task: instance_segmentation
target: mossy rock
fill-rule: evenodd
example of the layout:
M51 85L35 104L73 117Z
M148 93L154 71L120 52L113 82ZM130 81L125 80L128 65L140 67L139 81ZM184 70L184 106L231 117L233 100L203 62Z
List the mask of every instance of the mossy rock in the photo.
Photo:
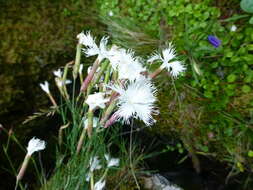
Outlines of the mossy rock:
M0 88L1 92L0 97L0 112L1 122L5 124L13 121L17 121L19 116L27 115L36 110L47 101L46 96L41 96L42 92L39 87L39 83L52 78L52 70L64 65L75 57L76 35L83 30L95 28L99 30L94 19L87 17L88 13L83 10L92 10L92 3L88 1L79 2L65 0L61 1L56 0L54 1L47 0L37 1L27 1L11 0L2 2L0 9L1 13L0 18L0 34L3 40L1 41L0 48L1 55L0 58ZM13 116L11 118L5 116Z

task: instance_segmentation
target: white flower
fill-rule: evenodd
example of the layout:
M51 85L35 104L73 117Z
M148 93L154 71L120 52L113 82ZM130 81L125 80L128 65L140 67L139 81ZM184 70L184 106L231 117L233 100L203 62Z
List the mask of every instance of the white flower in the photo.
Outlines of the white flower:
M95 45L95 40L93 38L90 33L90 31L88 31L85 35L82 31L81 33L77 35L77 37L79 40L79 44L82 44L86 46L95 46L96 44Z
M85 176L85 181L88 182L89 182L89 181L91 177L91 173L89 171Z
M108 58L113 69L116 70L118 67L125 51L126 50L122 49L115 45L112 45L111 49L108 52Z
M118 70L119 75L119 79L127 79L131 81L138 79L142 76L141 73L141 72L145 71L145 69L142 65L137 57L134 57L134 52L130 50L121 49L116 46L113 46L110 50L108 54L109 55L108 58L109 59L113 69L116 70Z
M158 60L162 59L160 54L156 53L154 53L147 61L147 62L151 62L151 63L157 60Z
M49 84L46 80L43 85L43 83L40 83L40 86L42 90L48 94L50 94L49 88Z
M129 119L132 117L142 120L147 126L151 125L154 121L152 117L152 113L157 113L157 111L155 111L155 107L154 102L155 104L156 99L155 95L156 91L155 87L151 84L151 82L143 77L142 79L135 81L130 82L126 89L122 87L118 86L110 87L114 90L120 94L118 98L118 109L115 114L120 118L122 118L124 122L129 123Z
M104 107L105 109L105 103L109 101L109 98L104 98L105 93L103 93L99 92L99 93L92 94L88 96L87 100L84 102L87 103L89 105L89 109L92 110L97 107L99 107L103 109Z
M66 84L70 84L73 82L70 80L63 80L60 78L55 78L55 80L57 84L57 86L61 87Z
M108 15L111 16L113 16L115 14L111 11L109 11Z
M105 186L105 180L101 179L99 181L95 183L94 190L103 190Z
M115 158L111 158L108 154L105 154L105 156L107 163L107 167L119 166L119 159Z
M176 52L174 47L172 43L170 43L168 48L167 48L162 51L162 55L161 55L157 53L156 53L148 59L148 62L152 62L156 60L161 60L163 63L164 64L166 65L170 60L171 62L171 60L176 58Z
M90 180L92 173L96 170L98 170L102 168L102 165L101 167L100 162L97 156L93 157L90 159L89 165L91 167L89 168L89 172L86 174L85 179L87 182Z
M103 36L101 40L99 46L97 46L97 45L94 38L91 35L89 31L85 34L83 32L77 35L78 40L79 38L79 43L84 45L85 46L87 47L83 49L83 50L87 57L91 56L98 55L99 62L100 61L101 61L108 56L107 53L108 53L107 48L108 38L110 37Z
M99 118L95 117L93 117L93 127L95 128L99 126ZM88 127L88 119L85 119L84 122L84 128L87 129Z
M80 64L79 69L79 71L78 71L81 76L83 69L83 64Z
M180 62L179 61L175 61L170 63L169 63L167 67L170 73L173 77L177 77L178 75L186 70L185 66ZM170 71L169 69L170 67Z
M27 149L27 154L31 156L34 152L39 151L45 149L45 143L46 145L45 141L38 139L34 137L29 141Z
M141 72L145 71L145 70L142 66L138 61L133 61L125 64L121 64L118 69L119 73L119 79L127 79L131 81L138 79L142 77Z
M108 59L109 59L112 66L114 70L115 70L123 64L127 64L132 62L136 60L136 58L134 56L134 52L130 50L126 50L122 48L116 47L118 46L113 45L109 52L108 53Z
M97 156L96 156L92 158L91 157L90 164L90 172L94 172L92 171L100 169L103 167L100 165L100 161L99 161Z
M156 53L148 59L148 62L152 62L157 60L162 61L162 65L159 67L162 69L166 68L170 74L174 77L177 77L178 75L186 70L185 66L181 63L181 62L173 60L176 58L176 54L174 46L170 43L168 48L167 48L162 51L162 55Z
M57 69L59 70L53 71L53 73L56 77L61 78L62 77L62 73L61 69Z
M237 29L236 25L232 25L230 29L230 31L235 32Z

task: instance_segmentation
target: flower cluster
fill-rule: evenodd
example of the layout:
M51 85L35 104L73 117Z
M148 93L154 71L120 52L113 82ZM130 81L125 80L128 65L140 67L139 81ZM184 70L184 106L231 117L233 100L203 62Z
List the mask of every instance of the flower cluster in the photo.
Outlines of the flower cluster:
M125 123L129 123L131 117L142 120L148 126L154 123L155 120L152 117L153 114L158 113L155 106L156 98L156 89L152 83L150 76L153 74L148 75L143 73L149 73L142 58L135 56L134 51L121 48L113 44L109 49L108 42L108 37L103 37L98 46L96 43L90 32L82 32L76 37L79 39L79 43L84 46L83 50L86 56L93 56L97 54L100 66L103 59L108 60L113 74L117 76L117 80L111 81L114 85L106 85L118 95L114 97L117 101L117 105L118 109L113 113L113 120L121 120ZM171 42L168 47L163 50L161 54L155 53L148 59L146 63L152 63L157 61L162 63L158 69L161 70L165 69L175 78L177 77L186 70L185 66L178 58L174 47ZM108 103L108 99L104 98L100 93L89 94L86 102L92 110L96 107L105 108L105 104ZM95 76L96 69L92 74L92 69L86 78ZM108 122L112 120L108 120Z
M78 128L76 133L79 137L76 148L76 154L78 154L83 150L86 134L91 141L100 132L113 125L115 122L120 121L125 124L129 124L137 119L143 122L147 126L152 126L155 122L154 115L159 113L158 109L155 104L157 100L157 89L152 81L163 71L169 73L174 80L181 75L187 68L178 58L175 48L171 42L167 47L160 52L153 53L147 60L137 56L133 50L120 47L113 45L109 45L109 37L102 37L98 45L95 38L89 32L83 32L77 35L78 40L76 57L74 62L66 64L63 70L59 69L53 72L56 84L63 98L66 102L67 108L71 110L71 115L79 115L76 119L81 117L79 126L83 126L80 131ZM106 154L105 156L106 168L104 175L94 184L94 170L102 170L103 165L97 156L91 158L87 167L88 171L86 177L86 181L90 181L91 189L102 190L105 186L105 178L108 168L114 167L119 165L119 159L113 158ZM54 106L55 110L59 113L67 111L59 107L49 90L49 84L46 80L45 84L40 84L41 88L47 94ZM81 64L82 51L86 57L97 56L94 62L87 70L86 74L84 64ZM28 146L28 155L34 152L44 148L43 143L35 139L32 146ZM148 66L154 62L158 62L158 66L154 71L150 71ZM79 75L81 85L78 96L77 91L75 88L78 83L76 80ZM66 85L73 82L73 88L70 95ZM72 68L73 81L67 80L69 76L68 71ZM73 121L65 117L68 124L63 126L65 128ZM59 133L59 139L63 139L61 130Z

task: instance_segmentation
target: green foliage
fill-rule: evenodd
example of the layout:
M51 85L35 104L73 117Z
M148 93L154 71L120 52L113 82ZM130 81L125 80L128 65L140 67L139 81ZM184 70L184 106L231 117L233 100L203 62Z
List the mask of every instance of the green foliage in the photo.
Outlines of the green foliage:
M68 151L57 152L56 159L56 166L54 174L51 177L40 189L42 190L53 189L67 189L71 190L80 189L90 189L89 184L89 180L86 181L89 171L90 160L95 156L97 156L99 160L102 167L94 172L94 181L97 182L102 176L106 174L106 186L108 189L112 189L118 186L119 190L126 186L129 190L131 186L135 187L134 181L131 175L131 171L129 167L129 150L126 143L122 138L118 136L119 131L120 127L116 127L109 132L94 134L92 139L86 138L84 144L82 148L83 149L78 156L73 154L71 158L68 158ZM117 156L120 160L120 165L116 167L112 167L108 170L106 164L106 160L104 156L109 153L108 150L111 150L112 146L115 153L117 150ZM134 155L134 163L133 163L137 173L138 173L137 165L138 165L144 160L144 156L137 147L137 145L133 145L135 146L132 154ZM75 136L73 140L73 131L79 128L76 125L74 129L68 130L66 141L66 146L65 148L69 149L73 148L68 143L72 144L75 139ZM75 146L73 151L75 153ZM68 160L66 164L66 160Z
M179 154L180 152L180 154L184 153L184 149L181 143L177 143L176 146L167 145L166 147L168 151L173 151L177 150Z
M250 24L253 24L253 16L252 16L249 21Z
M249 168L253 167L252 160L248 159L247 154L252 144L251 138L252 130L249 126L252 122L252 105L253 100L252 89L253 74L252 69L253 58L252 54L253 48L253 29L248 23L248 15L239 15L238 11L240 4L236 1L219 1L218 5L212 1L208 0L199 1L195 0L185 0L171 1L167 0L157 1L128 0L124 1L112 0L96 0L102 16L107 16L111 10L114 14L111 18L112 22L119 20L117 24L122 24L121 31L128 31L124 36L130 36L128 25L124 24L128 22L139 27L151 39L157 38L157 43L162 49L169 41L173 41L178 50L178 53L188 66L188 71L187 75L176 82L176 89L170 79L164 77L163 81L159 87L163 89L159 96L161 109L157 124L152 131L170 136L176 138L188 138L187 144L194 150L202 154L216 157L217 160L224 161L232 165L238 166L239 162L242 166L237 170L242 171L242 167ZM144 52L139 53L153 53L150 49L154 49L152 45L147 43L141 44L140 38L132 38L132 44L135 40L136 50L142 48ZM214 48L207 40L208 35L215 35L221 40L222 44L220 48ZM114 28L107 22L108 29L110 33L114 33ZM237 31L230 31L233 24L237 27ZM179 83L185 83L188 84L181 89ZM225 11L222 7L230 7L230 12ZM179 101L181 106L175 106ZM124 43L129 43L130 40Z
M251 0L241 0L241 1L240 5L242 9L246 12L251 13L253 13L253 1Z
M249 150L248 155L249 157L253 157L253 151L251 150Z

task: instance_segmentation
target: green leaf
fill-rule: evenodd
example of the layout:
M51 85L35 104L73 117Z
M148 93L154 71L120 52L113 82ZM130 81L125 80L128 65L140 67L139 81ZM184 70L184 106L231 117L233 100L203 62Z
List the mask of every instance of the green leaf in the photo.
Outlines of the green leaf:
M231 84L227 85L227 88L230 90L232 90L236 88L236 85L234 84Z
M243 85L242 90L244 93L249 93L251 91L251 87L247 85Z
M212 98L213 97L213 93L210 91L205 91L204 94L205 97L208 98Z
M233 129L232 128L228 128L225 130L225 134L228 136L232 136L233 134Z
M253 55L249 54L244 56L243 55L242 59L248 62L249 65L253 64Z
M236 21L243 18L250 16L248 15L237 15L233 16L229 18L222 20L222 22L227 22Z
M242 171L243 173L244 169L243 165L239 162L237 162L237 166L241 173Z
M253 24L253 16L252 16L249 21L250 24Z
M246 12L251 13L253 13L253 1L251 0L242 0L240 4L241 8Z
M253 151L251 149L250 151L249 149L248 154L249 157L253 157Z
M203 146L201 147L204 152L208 152L209 150L208 146Z
M232 57L233 56L233 52L228 52L224 55L227 57Z
M252 79L252 76L246 76L244 79L245 84L246 83L250 83Z
M230 82L230 83L235 81L236 79L236 75L235 74L231 74L227 77L227 81Z
M248 46L247 44L247 48L249 51L253 51L253 44L249 44ZM252 18L253 18L253 17L252 16Z

